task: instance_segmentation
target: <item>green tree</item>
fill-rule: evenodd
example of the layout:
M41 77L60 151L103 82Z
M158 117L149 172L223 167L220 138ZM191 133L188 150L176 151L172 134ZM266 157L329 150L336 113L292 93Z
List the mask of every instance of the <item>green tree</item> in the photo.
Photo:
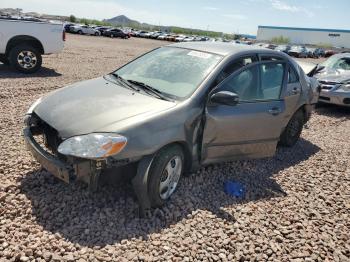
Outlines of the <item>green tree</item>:
M290 43L290 39L286 37L280 36L279 37L275 37L271 39L271 42L275 44L288 44Z
M76 17L74 15L70 15L69 20L70 22L75 23L76 21Z

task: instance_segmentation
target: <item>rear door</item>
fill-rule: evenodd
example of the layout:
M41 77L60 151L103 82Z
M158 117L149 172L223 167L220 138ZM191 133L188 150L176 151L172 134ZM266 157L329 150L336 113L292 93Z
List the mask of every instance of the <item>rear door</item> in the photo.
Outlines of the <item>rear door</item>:
M300 97L302 90L302 86L300 82L299 77L296 71L292 65L288 63L287 67L286 82L287 83L286 88L282 94L282 96L285 102L289 118L293 115L295 111L296 111L299 104Z
M202 160L204 164L222 161L241 159L266 157L271 156L275 153L276 146L284 126L286 115L286 108L284 100L281 98L281 94L286 85L285 77L286 67L286 61L272 61L256 62L243 67L228 77L217 86L212 93L224 90L233 92L239 95L241 101L235 106L219 105L207 106L206 111L206 121L203 135L202 156Z

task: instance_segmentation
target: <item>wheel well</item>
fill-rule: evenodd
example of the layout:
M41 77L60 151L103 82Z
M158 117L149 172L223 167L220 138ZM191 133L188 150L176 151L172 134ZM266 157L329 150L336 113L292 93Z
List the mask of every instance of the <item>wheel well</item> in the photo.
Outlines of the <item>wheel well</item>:
M7 44L6 49L6 55L9 53L12 48L20 44L27 44L37 49L42 54L44 54L44 49L40 41L37 39L31 36L25 35L19 35L21 36L16 36L10 39Z
M164 146L160 149L157 151L159 151L167 147L172 147L170 146L176 145L180 146L184 154L185 168L185 172L189 171L191 167L192 159L191 151L190 150L186 142L182 141L176 141L178 142L173 142Z
M303 105L299 107L297 111L296 109L296 112L301 111L303 114L304 118L304 122L305 124L308 120L308 116L306 108L306 105Z

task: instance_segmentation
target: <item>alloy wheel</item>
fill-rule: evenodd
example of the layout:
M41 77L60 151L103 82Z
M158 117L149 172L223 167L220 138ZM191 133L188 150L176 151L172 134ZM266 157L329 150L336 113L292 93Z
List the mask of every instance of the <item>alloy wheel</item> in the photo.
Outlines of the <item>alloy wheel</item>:
M36 54L30 51L22 51L18 54L17 59L17 61L20 66L25 69L30 69L35 67L37 63L37 59Z
M166 165L161 176L160 182L159 185L159 190L160 198L164 200L168 199L173 193L175 190L179 181L181 174L183 165L182 160L180 156L174 156Z

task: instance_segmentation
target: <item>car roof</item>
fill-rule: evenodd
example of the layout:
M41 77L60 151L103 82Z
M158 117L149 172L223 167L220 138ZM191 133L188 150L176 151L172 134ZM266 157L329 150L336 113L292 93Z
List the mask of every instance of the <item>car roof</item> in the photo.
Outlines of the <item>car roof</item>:
M180 43L172 44L167 46L173 47L184 48L199 51L212 53L224 56L234 55L235 54L244 51L250 51L258 53L262 51L264 52L275 53L279 54L279 52L264 48L260 47L253 46L247 45L242 45L229 43L219 42L182 42Z

